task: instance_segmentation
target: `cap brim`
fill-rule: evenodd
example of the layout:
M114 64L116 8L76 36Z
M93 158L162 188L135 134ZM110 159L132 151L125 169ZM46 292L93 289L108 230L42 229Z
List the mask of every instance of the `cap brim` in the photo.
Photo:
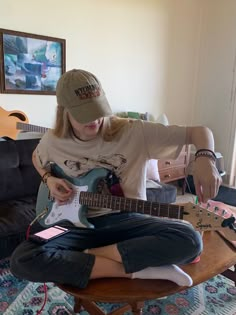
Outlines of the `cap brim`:
M81 105L70 108L69 111L73 118L77 121L82 124L88 123L94 121L99 118L104 117L110 116L112 115L112 111L108 102L105 96L103 97L99 97L99 99L96 98L93 100L90 99L90 101Z

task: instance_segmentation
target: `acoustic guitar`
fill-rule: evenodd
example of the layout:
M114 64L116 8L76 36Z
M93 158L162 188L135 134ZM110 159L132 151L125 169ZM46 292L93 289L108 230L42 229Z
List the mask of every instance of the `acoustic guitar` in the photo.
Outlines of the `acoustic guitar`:
M8 111L0 107L0 137L8 137L12 139L17 139L17 135L21 131L16 128L16 124L19 122L23 122L26 124L25 125L29 122L28 118L24 112L18 110Z
M24 132L34 132L45 133L49 128L44 127L36 125L29 124L28 122L29 122L28 118L25 113L22 112L17 110L11 111L7 111L0 107L0 137L7 137L15 140L18 139L19 133Z
M193 203L188 203L184 205L165 204L129 198L115 196L107 194L96 193L98 183L107 176L109 170L102 168L94 169L79 178L75 178L65 175L61 168L56 165L52 165L52 171L55 176L66 179L73 187L74 193L73 199L62 205L57 204L54 200L51 200L49 190L45 184L41 183L37 197L36 210L37 219L42 226L47 227L57 224L61 221L66 220L72 222L75 226L82 227L93 228L93 226L86 217L87 207L94 208L105 208L115 210L133 212L137 212L153 216L171 218L185 220L191 223L196 230L201 231L208 231L215 230L224 232L224 237L231 241L236 241L236 234L235 217L231 216L227 218L217 214L219 209L216 211L211 211Z
M30 132L34 132L45 133L49 128L36 125L28 124L20 122L17 122L16 125L16 129L18 130Z

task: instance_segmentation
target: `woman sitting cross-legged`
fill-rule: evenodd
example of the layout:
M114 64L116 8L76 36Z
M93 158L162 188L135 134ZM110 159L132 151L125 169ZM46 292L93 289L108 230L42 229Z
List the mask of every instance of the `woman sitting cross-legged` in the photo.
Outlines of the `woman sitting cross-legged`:
M193 144L197 151L195 165L194 181L197 194L200 202L205 202L217 195L221 180L215 165L214 142L212 132L206 127L164 126L160 124L146 121L125 119L114 117L100 82L93 74L83 70L71 70L62 75L58 82L56 92L58 105L57 109L55 127L44 135L33 154L33 162L36 169L43 178L49 189L51 195L58 207L64 206L75 197L75 187L63 178L56 177L50 168L53 162L69 177L75 179L96 178L96 174L102 167L119 180L117 184L125 197L146 200L146 171L148 160L166 158L173 159L177 158L184 145ZM168 279L182 286L192 286L192 278L178 266L192 262L202 252L202 240L200 234L188 223L184 221L152 216L130 211L112 211L112 205L109 209L88 207L85 217L94 228L78 226L77 222L61 221L60 226L69 227L70 232L43 244L37 244L31 240L26 240L17 247L11 258L11 271L17 277L37 282L52 282L72 285L81 288L86 287L90 279L109 277L115 277L147 279ZM68 206L68 218L70 210Z

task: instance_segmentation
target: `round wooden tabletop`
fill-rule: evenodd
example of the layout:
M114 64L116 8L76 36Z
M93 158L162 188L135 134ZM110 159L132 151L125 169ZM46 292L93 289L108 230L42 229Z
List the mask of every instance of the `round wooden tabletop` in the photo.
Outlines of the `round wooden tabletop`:
M64 285L58 285L61 289L78 298L94 301L109 302L143 301L162 297L176 293L187 287L181 287L171 281L163 280L146 280L118 278L105 278L101 279L91 280L85 289L79 289L75 287ZM194 286L211 278L221 273L230 267L236 264L236 250L231 244L226 241L216 232L205 232L203 236L204 249L199 263L194 264L190 264L180 267L192 277Z

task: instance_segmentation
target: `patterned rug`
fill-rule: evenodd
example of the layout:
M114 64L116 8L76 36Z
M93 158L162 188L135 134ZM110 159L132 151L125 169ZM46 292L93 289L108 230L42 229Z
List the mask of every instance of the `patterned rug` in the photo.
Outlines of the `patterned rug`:
M163 299L146 301L143 311L143 315L209 315L213 314L222 315L236 315L236 288L233 282L222 276L219 275L202 284ZM26 281L22 281L11 275L9 268L9 259L0 260L0 314L9 315L36 315L43 304L44 298L44 293L43 284L37 283L33 283ZM48 293L48 297L47 302L41 315L51 314L54 315L74 315L73 308L73 298L59 289L51 283L47 283ZM99 307L107 312L107 313L117 308L117 304L99 303ZM89 315L84 309L79 315ZM132 314L127 311L126 315Z

